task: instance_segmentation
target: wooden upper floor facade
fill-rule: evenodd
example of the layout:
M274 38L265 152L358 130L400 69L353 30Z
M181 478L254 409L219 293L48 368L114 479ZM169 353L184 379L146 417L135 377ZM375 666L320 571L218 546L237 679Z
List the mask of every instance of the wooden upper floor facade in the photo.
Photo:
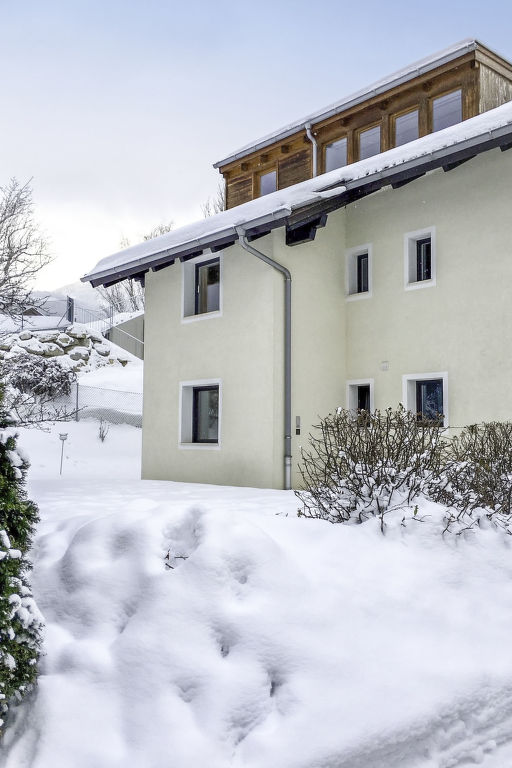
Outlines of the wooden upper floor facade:
M476 40L466 40L441 53L417 63L346 99L245 147L215 164L225 179L227 208L231 208L261 196L306 180L312 177L374 155L470 118L512 100L512 64Z

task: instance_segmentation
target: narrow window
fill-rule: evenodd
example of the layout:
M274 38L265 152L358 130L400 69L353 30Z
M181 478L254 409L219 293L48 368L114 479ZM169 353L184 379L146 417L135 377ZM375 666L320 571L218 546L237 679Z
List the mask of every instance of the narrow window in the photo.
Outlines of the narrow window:
M431 237L422 239L416 241L416 262L417 270L416 281L431 280Z
M359 159L362 160L380 153L381 149L380 126L376 126L372 128L361 132L359 136Z
M219 403L219 388L217 384L212 386L193 387L192 439L194 443L218 443Z
M220 297L220 259L217 258L209 261L200 263L195 265L195 313L196 315L219 310L220 305L219 301Z
M358 410L362 410L370 412L371 408L370 403L370 385L368 384L357 386L357 406Z
M438 131L462 121L462 91L458 90L433 100L433 132Z
M259 178L260 192L260 196L266 195L276 191L277 187L277 173L275 169L271 171L266 173L261 174Z
M438 420L442 420L443 414L443 379L433 379L431 380L424 380L416 381L416 412L419 419Z
M361 293L369 291L369 284L368 257L368 253L366 253L357 255L357 293Z
M345 166L347 163L347 141L346 137L326 145L325 150L325 172L326 172Z
M418 110L414 110L395 118L395 145L397 147L414 140L418 138L419 133Z

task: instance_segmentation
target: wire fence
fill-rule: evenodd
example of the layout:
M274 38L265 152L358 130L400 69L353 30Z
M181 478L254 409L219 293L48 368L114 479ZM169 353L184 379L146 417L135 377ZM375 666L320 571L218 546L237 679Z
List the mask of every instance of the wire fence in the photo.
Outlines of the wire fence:
M142 408L143 398L142 393L108 389L81 384L77 382L74 386L70 395L63 404L67 411L73 414L76 420L103 420L112 424L127 424L137 427L142 427Z

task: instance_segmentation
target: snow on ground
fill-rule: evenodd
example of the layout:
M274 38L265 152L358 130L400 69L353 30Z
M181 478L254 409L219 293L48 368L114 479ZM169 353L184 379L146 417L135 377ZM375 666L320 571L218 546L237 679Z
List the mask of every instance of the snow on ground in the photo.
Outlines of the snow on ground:
M80 374L79 378L80 384L113 390L119 390L136 393L142 393L143 389L143 361L110 342L109 343L113 352L121 354L128 360L128 364L122 368L115 366L105 366L92 371Z
M512 677L511 630L512 567L511 540L489 528L470 538L441 539L437 508L426 503L420 511L432 514L430 521L401 527L397 518L384 538L372 521L360 526L339 526L296 518L297 501L293 493L138 480L141 431L130 427L111 427L104 443L99 440L97 424L85 422L56 425L50 432L22 431L20 444L32 458L29 493L39 503L42 518L35 546L34 592L47 623L46 648L37 695L19 709L7 735L0 761L1 768L228 768L443 768L480 764L486 768L503 768L512 762ZM62 477L58 433L68 432Z

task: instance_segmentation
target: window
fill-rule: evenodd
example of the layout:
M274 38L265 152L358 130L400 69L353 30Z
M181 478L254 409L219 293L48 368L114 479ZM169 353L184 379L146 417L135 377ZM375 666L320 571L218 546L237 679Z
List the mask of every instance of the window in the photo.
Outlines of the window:
M195 264L195 313L196 315L208 312L218 311L220 306L220 259L216 258L209 261Z
M434 373L407 375L403 377L403 394L404 404L407 410L417 414L419 419L440 420L444 426L448 426L448 416L447 412L448 402L448 376L446 372Z
M414 140L418 138L419 134L419 129L418 110L413 110L395 118L395 145L397 147Z
M362 160L380 153L381 149L381 143L380 134L381 130L379 125L364 131L359 134L359 159Z
M347 406L349 410L356 411L364 410L371 413L374 409L374 379L367 379L365 380L352 380L347 382Z
M345 166L347 163L347 138L343 138L326 145L325 150L325 172L326 172Z
M180 392L180 447L218 447L220 443L220 380L200 380L189 382L182 382Z
M368 271L368 253L357 254L357 293L367 292L369 288Z
M412 289L435 286L436 282L435 245L435 227L406 234L404 238L404 281L406 289Z
M198 258L183 262L182 268L183 282L183 320L187 321L220 315L222 300L222 256L217 256L213 258L209 254Z
M432 104L433 116L433 132L438 131L462 121L462 91L458 90L440 97L433 100Z
M193 387L193 443L218 443L219 390L218 386L209 386L207 387Z
M262 173L259 177L259 195L262 196L269 194L276 191L277 187L277 171L273 170L265 173Z
M371 296L372 252L371 245L367 244L350 250L346 252L346 291L348 299L363 298Z

